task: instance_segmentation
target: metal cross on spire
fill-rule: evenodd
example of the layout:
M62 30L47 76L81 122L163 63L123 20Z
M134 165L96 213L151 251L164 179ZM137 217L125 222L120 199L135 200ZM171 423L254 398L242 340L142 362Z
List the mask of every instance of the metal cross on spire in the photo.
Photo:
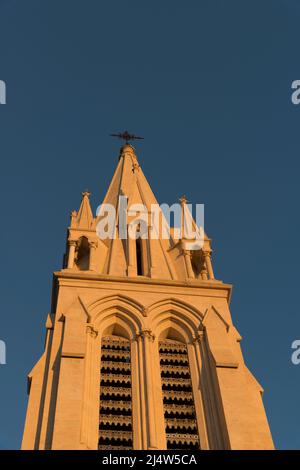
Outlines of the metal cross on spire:
M129 141L136 140L142 140L145 138L137 136L133 134L129 134L127 130L122 133L121 132L114 134L110 134L110 136L117 137L121 139L125 140L126 144L130 143L129 142Z

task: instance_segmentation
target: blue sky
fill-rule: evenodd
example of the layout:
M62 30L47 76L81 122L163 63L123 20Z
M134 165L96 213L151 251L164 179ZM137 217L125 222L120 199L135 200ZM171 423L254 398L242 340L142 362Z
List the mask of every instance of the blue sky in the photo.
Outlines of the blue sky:
M299 195L300 107L291 103L291 82L300 78L299 39L300 6L297 0L248 0L131 1L27 0L0 0L0 78L7 84L7 105L0 105L1 287L0 339L7 344L7 366L0 365L0 448L19 448L26 409L26 376L42 352L44 344L44 325L50 306L52 271L60 269L70 211L79 207L81 190L89 188L94 209L102 200L117 162L119 143L108 136L112 132L127 129L146 138L135 146L141 165L159 201L173 204L184 193L191 203L205 203L206 230L213 240L213 260L217 278L235 284L231 307L233 319L243 338L242 346L247 364L265 389L264 402L277 448L300 448L299 409L300 366L291 364L291 342L300 338L299 302Z

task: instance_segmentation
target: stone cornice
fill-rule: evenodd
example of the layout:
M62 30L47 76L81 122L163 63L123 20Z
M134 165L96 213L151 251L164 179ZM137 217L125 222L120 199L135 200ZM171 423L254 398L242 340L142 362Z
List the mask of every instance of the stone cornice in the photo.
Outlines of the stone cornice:
M79 232L83 232L81 233L85 232L92 233L96 236L96 233L94 228L83 228L73 227L69 226L68 229L70 231Z
M144 277L137 277L133 278L129 277L121 277L94 273L86 271L82 272L70 272L70 270L64 270L60 271L57 271L53 273L55 279L60 279L92 282L99 281L104 282L140 285L143 284L149 286L153 285L158 286L168 286L176 288L199 289L223 291L227 292L228 305L230 302L233 285L231 284L226 284L221 281L215 280L201 280L191 279L187 281L168 280L162 279L156 279Z

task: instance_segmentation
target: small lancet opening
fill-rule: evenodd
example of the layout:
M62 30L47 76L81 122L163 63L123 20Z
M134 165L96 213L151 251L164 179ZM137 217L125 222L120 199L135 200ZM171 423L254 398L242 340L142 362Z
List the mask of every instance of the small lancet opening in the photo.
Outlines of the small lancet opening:
M136 239L136 258L137 270L137 274L138 276L142 276L144 274L143 272L143 268L142 249L142 241L140 237Z
M197 278L201 278L201 273L203 269L203 261L202 259L200 250L193 250L191 253L191 260L192 268L196 279Z
M87 270L89 269L90 249L89 245L88 240L86 237L81 237L78 242L76 253L76 257L75 262L76 265L79 270Z

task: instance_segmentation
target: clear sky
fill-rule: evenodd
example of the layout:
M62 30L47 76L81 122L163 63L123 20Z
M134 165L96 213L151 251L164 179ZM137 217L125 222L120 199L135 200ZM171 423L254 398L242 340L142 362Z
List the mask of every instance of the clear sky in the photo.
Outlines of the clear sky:
M146 138L135 146L141 165L159 201L173 204L184 193L191 203L205 203L206 230L213 241L213 259L217 278L235 284L231 307L234 322L243 338L242 346L247 364L265 389L264 402L277 448L300 448L299 408L300 366L291 364L291 342L300 338L299 301L299 199L300 107L291 103L291 82L300 78L300 6L298 0L218 0L158 1L0 0L0 78L7 84L7 105L0 105L1 287L0 338L7 344L7 365L0 365L0 449L19 448L27 404L26 376L43 351L46 316L50 308L52 271L60 269L70 211L79 207L82 190L89 188L94 209L102 200L117 162L119 142L109 137L109 133L127 129Z

